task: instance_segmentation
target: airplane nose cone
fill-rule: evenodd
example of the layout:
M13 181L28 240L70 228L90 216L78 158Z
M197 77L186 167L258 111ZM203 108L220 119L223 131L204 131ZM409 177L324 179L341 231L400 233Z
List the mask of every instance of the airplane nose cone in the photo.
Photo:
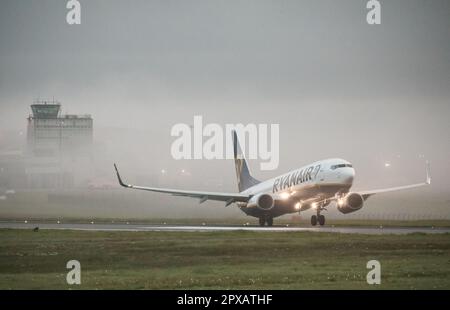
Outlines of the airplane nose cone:
M353 168L349 168L348 170L347 168L344 174L343 172L342 179L345 184L350 184L350 186L353 182L355 174L355 172Z

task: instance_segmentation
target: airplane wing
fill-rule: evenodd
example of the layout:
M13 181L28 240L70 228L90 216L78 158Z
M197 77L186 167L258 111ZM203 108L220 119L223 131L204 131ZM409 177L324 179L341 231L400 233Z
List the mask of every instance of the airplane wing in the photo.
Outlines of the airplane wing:
M403 186L389 188L372 190L364 191L357 191L364 199L365 200L369 198L371 196L376 194L394 191L409 189L423 186L432 184L431 183L430 168L429 162L427 160L426 167L426 173L427 175L426 180L424 183L420 183Z
M207 200L221 201L225 202L227 206L235 202L247 202L251 197L251 195L245 195L237 193L208 192L206 191L196 191L180 190L163 188L145 187L125 184L122 180L117 167L115 163L114 165L119 183L123 187L131 189L141 190L148 191L170 194L176 196L182 196L194 198L199 198L201 204Z

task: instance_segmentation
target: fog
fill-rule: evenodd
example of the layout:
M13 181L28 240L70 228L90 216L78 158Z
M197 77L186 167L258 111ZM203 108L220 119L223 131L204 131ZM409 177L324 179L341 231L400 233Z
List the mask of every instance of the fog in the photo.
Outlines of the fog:
M91 114L94 120L92 162L86 180L94 179L116 186L111 189L91 189L81 186L71 189L16 189L13 195L3 195L2 191L10 190L8 180L0 176L0 197L0 218L49 217L100 217L141 218L164 217L230 217L244 219L245 215L233 206L225 208L222 203L209 202L199 205L195 199L166 196L160 194L128 192L117 187L113 166L116 161L126 181L175 188L233 192L237 189L233 160L173 160L170 151L172 126L178 123L192 124L194 115L202 115L204 123L233 124L280 124L280 163L277 170L260 172L258 160L249 161L254 177L263 180L324 158L340 157L352 162L357 171L354 189L371 189L421 182L425 179L425 158L431 162L433 182L432 187L371 197L364 209L354 214L393 217L407 213L427 217L450 218L450 212L450 86L450 2L446 0L428 2L415 0L381 1L381 25L370 26L366 22L366 1L236 1L135 1L99 0L81 1L81 25L67 25L65 1L49 0L37 1L7 0L0 3L0 156L6 156L12 152L25 152L27 117L31 113L30 106L36 98L55 98L61 101L64 114Z

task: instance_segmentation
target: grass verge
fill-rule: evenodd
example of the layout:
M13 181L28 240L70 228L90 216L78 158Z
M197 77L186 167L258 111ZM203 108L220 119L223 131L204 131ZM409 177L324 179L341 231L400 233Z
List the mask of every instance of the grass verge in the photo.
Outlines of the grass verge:
M43 230L38 231L5 229L0 231L0 289L202 289L450 289L450 234L368 235L300 232L259 232L243 231L221 232L104 232ZM66 263L73 259L80 260L82 285L69 287L66 282ZM381 262L381 285L371 286L366 283L366 263L373 258Z

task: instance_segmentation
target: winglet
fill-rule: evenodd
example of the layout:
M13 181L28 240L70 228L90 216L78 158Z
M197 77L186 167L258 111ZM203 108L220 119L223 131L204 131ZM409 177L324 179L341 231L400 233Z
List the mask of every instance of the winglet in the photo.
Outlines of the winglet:
M429 186L431 184L431 180L430 167L430 163L427 159L426 164L426 171L427 177L426 182Z
M125 184L122 180L120 175L116 164L114 164L114 165L116 172L119 183L122 187L126 187L128 188L132 186Z

